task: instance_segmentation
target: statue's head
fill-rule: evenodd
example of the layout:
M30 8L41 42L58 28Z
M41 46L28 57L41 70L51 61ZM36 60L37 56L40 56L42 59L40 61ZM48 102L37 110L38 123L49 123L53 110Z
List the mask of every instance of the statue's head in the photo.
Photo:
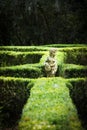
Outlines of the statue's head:
M51 48L49 51L49 55L53 57L55 57L55 56L57 49L55 48Z

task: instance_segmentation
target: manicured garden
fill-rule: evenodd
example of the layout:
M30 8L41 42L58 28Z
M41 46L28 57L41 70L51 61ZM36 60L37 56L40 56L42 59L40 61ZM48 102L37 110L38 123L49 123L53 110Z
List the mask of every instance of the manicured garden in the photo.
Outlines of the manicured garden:
M87 46L78 44L73 46L68 44L54 44L56 45L34 46L8 46L4 46L0 47L0 103L0 129L2 130L7 128L11 128L21 130L87 130L87 123L86 118L87 120ZM51 47L57 48L56 56L58 69L55 77L47 78L44 68L44 63Z

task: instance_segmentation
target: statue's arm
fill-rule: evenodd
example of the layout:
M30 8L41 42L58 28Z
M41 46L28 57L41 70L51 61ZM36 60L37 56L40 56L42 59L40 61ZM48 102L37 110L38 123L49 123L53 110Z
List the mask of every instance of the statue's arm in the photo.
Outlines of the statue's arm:
M44 64L45 65L45 69L46 71L50 71L51 69L50 65L48 61L49 61L49 58L47 58Z

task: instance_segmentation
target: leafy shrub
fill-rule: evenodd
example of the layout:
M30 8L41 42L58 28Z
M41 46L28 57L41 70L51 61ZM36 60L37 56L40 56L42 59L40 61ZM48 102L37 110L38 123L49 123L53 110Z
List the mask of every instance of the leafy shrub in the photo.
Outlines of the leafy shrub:
M78 77L86 77L87 75L87 66L78 65L70 64L64 64L62 68L62 74L61 75L66 78L72 78L75 77L73 78Z
M0 70L0 75L2 76L23 77L24 79L18 78L8 78L2 77L0 79L0 86L1 84L0 91L0 128L2 124L7 126L11 125L17 121L20 117L21 112L24 105L26 103L25 108L24 106L22 117L19 123L19 129L22 130L32 129L54 130L58 129L59 130L83 130L79 121L78 118L76 109L72 102L72 101L69 95L69 90L70 89L70 94L78 110L79 116L83 121L86 125L87 123L86 118L87 112L87 93L86 89L87 87L87 81L83 79L78 80L74 79L66 79L66 80L58 78L44 78L35 80L31 79L25 79L27 77L28 78L36 78L46 76L45 74L44 67L44 62L46 58L48 55L48 50L54 46L47 47L22 47L11 46L5 47L2 46L2 49L0 46L0 50L5 50L0 52L0 65L3 66L9 66L11 67L1 67ZM64 48L60 48L59 49L57 45L55 45L58 49L58 51L56 57L58 65L58 69L56 75L57 76L62 76L66 78L79 77L86 77L87 73L87 47L80 47ZM67 84L67 86L69 89L65 87L66 86L66 81L67 81L71 83L73 85ZM27 103L26 102L26 101L30 94L30 88L31 90L31 95ZM33 83L35 83L34 87L32 89ZM68 47L68 44L64 46ZM38 52L32 52L35 51L38 50ZM82 64L80 65L74 65L76 64ZM15 66L10 66L11 65L17 65ZM66 63L70 63L68 64L64 64ZM71 63L75 63L74 64L70 64ZM30 52L27 51L32 51ZM30 63L28 64L25 63ZM36 64L33 63L38 63ZM25 64L23 65L20 64ZM81 65L86 65L84 66Z
M83 48L85 47L79 47L81 48L77 47L79 48L72 48L68 49L70 48L62 49L63 52L64 50L67 54L66 58L65 63L76 64L87 65L87 47Z
M23 80L23 79L8 78L0 77L0 108L2 108L0 112L0 115L1 115L0 118L1 123L3 127L4 127L8 126L7 127L12 125L19 119L23 106L25 103L30 94L30 90L33 85L31 81L28 79Z
M87 129L87 78L78 78L74 79L75 78L67 80L72 84L72 87L69 86L71 98L73 99L73 101L75 104L77 108L80 119L81 118L83 126Z
M36 67L32 66L29 64L30 65L25 65L25 68L23 64L23 67L22 65L10 67L1 67L0 72L0 76L6 76L17 77L30 78L36 78L44 76L43 75L43 73L41 67Z
M48 47L43 46L45 47L41 46L2 46L1 45L0 50L5 51L16 51L27 52L31 51L29 52L34 51L44 51L48 50Z
M29 99L28 100L23 110L21 119L19 123L19 130L33 130L33 129L37 130L41 129L42 130L78 130L82 130L82 128L80 122L79 122L76 109L72 102L72 101L69 95L69 89L66 87L65 80L61 78L40 78L42 79L37 79L37 80L35 83L35 84L31 90L31 94Z
M45 52L41 53L43 52L20 52L6 51L1 51L0 54L0 66L5 66L16 65L30 63L30 64L33 63L37 63L41 60L40 59L44 53Z
M65 47L63 48L68 47L83 47L87 45L85 44L67 44L63 43L65 44L52 44L44 45L45 48L45 46L48 47L52 47L61 48Z

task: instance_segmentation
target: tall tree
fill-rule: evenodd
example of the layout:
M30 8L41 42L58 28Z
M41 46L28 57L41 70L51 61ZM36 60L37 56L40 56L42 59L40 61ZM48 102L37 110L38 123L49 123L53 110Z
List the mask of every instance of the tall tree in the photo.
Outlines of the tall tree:
M86 43L87 41L87 32L86 28L87 24L87 16L86 18L87 10L87 1L85 0L59 0L4 0L0 0L0 45L36 45L47 44L54 43L52 44L59 43Z

